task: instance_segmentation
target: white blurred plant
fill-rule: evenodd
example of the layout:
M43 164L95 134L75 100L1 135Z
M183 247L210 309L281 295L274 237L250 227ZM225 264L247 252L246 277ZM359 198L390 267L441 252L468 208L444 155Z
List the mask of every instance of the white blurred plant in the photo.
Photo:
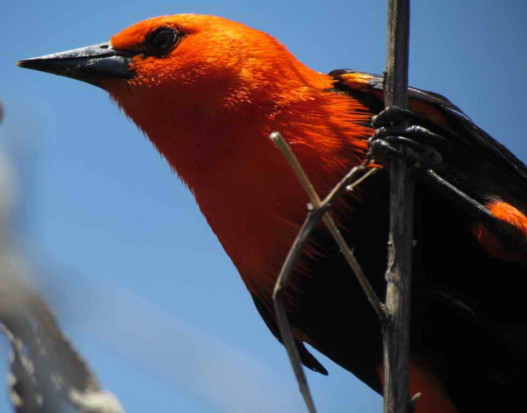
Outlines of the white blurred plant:
M16 206L16 189L10 164L6 154L0 147L0 321L3 331L10 342L12 353L10 365L9 380L12 405L17 413L26 413L75 411L85 413L117 413L124 412L118 400L113 394L102 389L90 367L64 335L48 305L30 284L30 270L21 255L16 251L12 227L13 217ZM2 112L0 107L0 122Z

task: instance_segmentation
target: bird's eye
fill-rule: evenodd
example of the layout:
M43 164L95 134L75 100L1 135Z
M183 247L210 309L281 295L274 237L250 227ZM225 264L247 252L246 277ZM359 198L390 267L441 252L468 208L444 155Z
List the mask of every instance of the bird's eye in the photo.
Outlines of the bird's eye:
M162 56L166 54L172 50L182 36L182 34L174 29L169 27L159 27L148 34L145 40L145 52L150 55L158 56Z

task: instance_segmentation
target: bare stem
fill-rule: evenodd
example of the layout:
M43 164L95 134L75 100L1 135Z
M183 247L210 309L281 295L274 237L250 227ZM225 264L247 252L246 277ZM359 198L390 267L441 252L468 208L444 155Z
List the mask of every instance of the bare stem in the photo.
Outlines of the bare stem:
M298 160L287 143L277 131L269 135L271 139L282 153L308 195L310 202L311 208L285 260L277 279L273 293L273 301L282 340L287 350L299 387L309 411L314 413L316 410L302 366L302 363L285 309L284 291L309 238L311 231L322 219L339 246L349 264L352 268L373 307L380 319L384 320L384 310L383 305L378 298L353 254L328 211L332 205L346 190L350 191L367 178L377 172L379 169L368 169L363 165L354 168L348 172L327 196L324 200L321 200Z
M413 219L414 177L411 169L403 160L391 159L388 165L390 180L390 217L388 262L386 274L387 285L386 300L387 321L383 325L384 391L384 413L408 413L410 408L408 375L409 355L411 285L411 277L413 238ZM408 104L407 90L408 86L409 20L410 0L388 0L388 33L386 70L384 90L386 107L396 105L402 108L407 108Z

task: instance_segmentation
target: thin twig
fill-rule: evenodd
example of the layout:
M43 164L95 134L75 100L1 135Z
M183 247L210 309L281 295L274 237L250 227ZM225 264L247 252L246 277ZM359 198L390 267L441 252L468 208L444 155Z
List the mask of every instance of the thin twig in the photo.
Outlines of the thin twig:
M414 180L412 169L399 159L390 159L388 166L390 181L390 217L388 262L386 274L387 285L386 302L387 322L383 324L384 392L384 413L409 413L409 393L408 376L409 354L411 283L412 251L413 245L413 216ZM386 107L395 105L405 109L408 105L407 89L408 85L409 23L409 0L388 0L388 32L386 70L384 90Z
M285 260L277 279L273 293L273 302L282 341L288 353L301 393L310 412L316 412L315 407L303 369L301 360L285 309L284 292L288 282L309 238L311 231L322 219L330 231L357 277L369 300L380 319L384 320L384 310L382 304L369 283L355 257L349 248L328 211L334 203L346 190L350 191L370 176L376 173L379 169L368 169L363 165L357 166L349 171L325 198L321 200L299 162L287 143L278 132L270 134L270 138L280 150L295 173L300 183L307 193L310 200L310 210Z
M278 148L280 150L295 173L300 183L305 190L309 198L313 211L323 210L322 219L341 250L348 263L354 272L367 297L381 321L384 319L384 308L382 303L376 294L351 250L344 239L335 222L327 210L335 201L337 195L339 195L343 192L342 188L346 188L351 189L368 177L376 173L378 169L369 169L360 180L350 186L350 182L354 179L356 174L364 172L367 168L363 165L353 168L337 185L323 201L320 198L316 192L311 182L288 144L278 132L273 132L270 137Z

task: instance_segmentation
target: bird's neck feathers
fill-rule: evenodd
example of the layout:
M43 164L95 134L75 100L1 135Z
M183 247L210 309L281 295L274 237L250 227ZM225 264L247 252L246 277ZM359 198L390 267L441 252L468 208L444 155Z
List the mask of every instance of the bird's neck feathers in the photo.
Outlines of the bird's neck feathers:
M289 167L268 137L271 132L279 130L288 141L321 195L326 194L349 168L359 163L366 149L366 140L371 131L366 125L370 115L355 101L349 97L328 91L334 84L328 76L311 71L302 65L290 64L279 73L273 73L273 79L243 79L200 88L195 84L190 87L175 86L159 94L151 94L149 90L134 90L129 99L121 92L117 99L119 104L149 137L153 143L193 192L202 211L227 252L250 287L252 277L258 277L257 284L270 292L278 269L306 213L307 198Z

